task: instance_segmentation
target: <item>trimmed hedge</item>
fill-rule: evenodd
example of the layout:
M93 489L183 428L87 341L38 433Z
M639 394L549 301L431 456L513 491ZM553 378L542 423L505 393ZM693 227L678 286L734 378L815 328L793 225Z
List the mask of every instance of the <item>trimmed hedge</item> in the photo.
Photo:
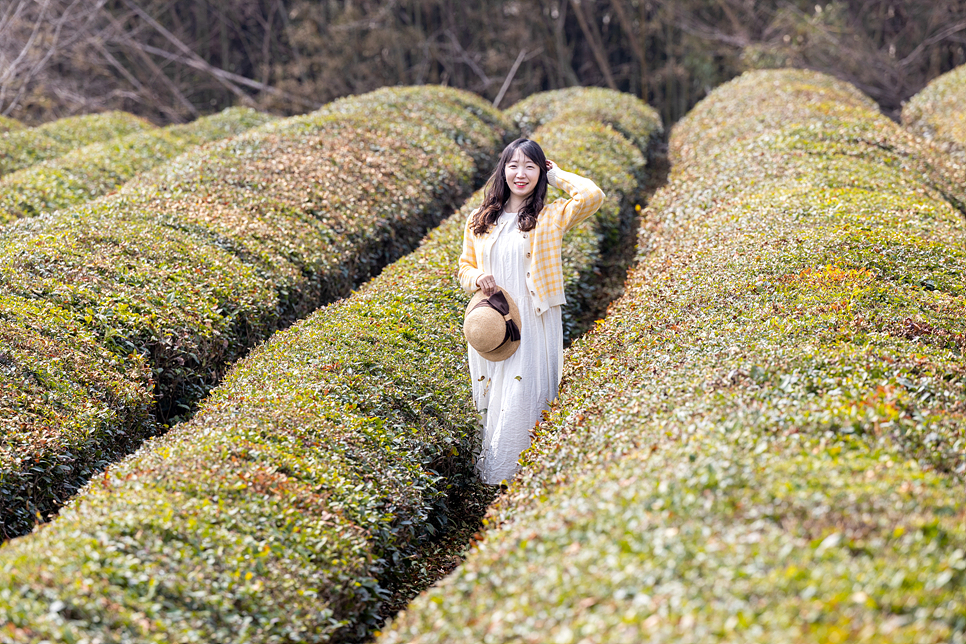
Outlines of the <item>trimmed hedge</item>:
M378 625L378 611L395 576L448 525L458 496L479 487L472 469L477 417L472 407L461 322L467 299L454 278L465 219L483 196L478 192L463 208L432 232L416 252L394 263L349 298L336 302L276 335L237 364L192 419L93 480L47 527L6 545L0 557L0 642L38 642L46 640L274 642L361 641ZM641 154L610 128L568 123L538 132L550 155L567 169L579 162L608 191L605 219L625 200L616 191L640 189L617 164L630 160L634 170L644 162ZM566 271L569 292L580 278L574 255Z
M106 141L155 127L141 118L124 112L112 111L103 113L64 118L33 128L9 131L0 136L0 177L42 161L59 157L73 150L95 142Z
M503 133L470 119L459 143L428 123L449 120L451 105L437 89L428 89L424 123L411 123L397 110L385 107L381 115L317 113L270 123L248 133L192 151L125 185L118 193L85 205L17 222L0 231L0 290L56 309L124 363L116 368L67 338L59 345L65 353L27 358L10 373L29 371L28 363L49 359L72 360L91 369L67 373L35 397L35 383L0 372L0 444L8 446L9 460L0 462L0 517L7 535L29 531L38 513L48 515L106 460L117 460L133 444L175 422L220 379L228 365L275 331L338 297L417 244L422 234L468 193L474 164L461 147L477 151L488 142L493 160L503 141ZM136 401L91 388L88 398L75 393L89 383L115 383L119 367L140 396ZM93 401L100 401L97 426L75 424Z
M936 78L904 105L901 117L902 123L916 134L933 142L939 147L952 155L959 166L962 179L966 184L966 111L962 108L966 101L966 64Z
M0 116L0 134L10 131L23 129L24 127L22 123L12 118Z
M437 86L403 86L380 89L366 94L349 96L330 103L323 110L335 114L362 114L378 118L381 113L388 109L399 113L401 117L418 122L427 122L455 140L474 159L476 170L475 181L482 185L495 165L489 145L488 130L492 129L504 133L504 143L509 143L512 139L513 122L503 113L493 108L492 104L472 92ZM445 101L450 106L446 111L438 110L430 114L423 109L425 101L430 99Z
M137 174L151 169L194 146L237 135L277 118L248 108L227 108L221 113L200 118L192 123L145 131L82 147L55 159L38 163L0 178L0 223L61 209L89 201L114 190Z
M855 102L852 87L804 70L749 73L714 90L673 132L671 181L654 200L640 238L640 261L606 319L570 348L561 397L526 457L527 467L489 517L494 528L456 573L411 604L379 642L478 642L956 642L966 642L966 460L966 371L963 367L966 226L961 215L928 182L929 150L916 150L908 134L873 110ZM733 141L717 136L720 129L736 130Z
M0 298L0 393L3 436L0 442L0 513L5 522L0 533L4 539L24 532L34 518L30 513L50 508L52 499L68 498L90 476L117 458L117 452L131 451L141 441L144 425L150 425L150 371L138 356L122 357L103 348L84 323L76 321L71 311L40 301L2 294ZM71 458L72 453L82 454L81 458Z
M541 126L551 121L597 122L609 125L629 139L645 155L649 154L655 136L662 134L663 130L653 109L630 94L616 94L608 89L576 87L534 94L510 107L507 112L526 136Z

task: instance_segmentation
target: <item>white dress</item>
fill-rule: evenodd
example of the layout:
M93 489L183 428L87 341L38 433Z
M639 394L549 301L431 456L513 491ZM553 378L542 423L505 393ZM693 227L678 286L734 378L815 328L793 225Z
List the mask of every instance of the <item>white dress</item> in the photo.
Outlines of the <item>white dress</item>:
M509 358L499 362L486 361L473 348L468 346L469 364L476 408L482 413L481 428L482 448L476 469L484 483L497 484L512 477L518 470L517 457L530 445L530 431L557 394L563 359L563 332L560 306L553 306L541 315L536 315L526 282L526 256L530 249L530 239L518 229L517 214L503 212L491 234L497 236L491 247L489 266L497 284L507 290L519 308L521 319L521 341L519 347Z

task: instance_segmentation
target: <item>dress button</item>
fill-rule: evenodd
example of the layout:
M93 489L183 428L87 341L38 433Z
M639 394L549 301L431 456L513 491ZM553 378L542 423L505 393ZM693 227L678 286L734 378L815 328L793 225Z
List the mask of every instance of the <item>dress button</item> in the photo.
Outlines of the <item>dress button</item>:
M527 272L526 276L529 278L530 276L530 272Z
M527 252L526 255L527 258L530 258L531 257L531 253L529 252Z

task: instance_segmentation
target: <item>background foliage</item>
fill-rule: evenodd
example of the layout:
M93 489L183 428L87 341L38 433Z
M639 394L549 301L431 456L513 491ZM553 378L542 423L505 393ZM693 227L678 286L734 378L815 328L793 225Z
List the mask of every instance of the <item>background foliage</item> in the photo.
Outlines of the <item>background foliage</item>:
M492 100L498 96L516 61L520 63L500 105L510 104L534 92L576 85L599 85L632 93L659 107L666 124L675 121L712 88L746 69L789 65L826 71L855 84L896 118L902 102L936 76L966 61L966 3L940 0L762 0L320 0L98 0L94 2L11 0L0 14L0 113L33 123L72 113L121 108L160 122L180 122L236 103L287 114L307 111L334 98L396 84L442 83L471 90Z

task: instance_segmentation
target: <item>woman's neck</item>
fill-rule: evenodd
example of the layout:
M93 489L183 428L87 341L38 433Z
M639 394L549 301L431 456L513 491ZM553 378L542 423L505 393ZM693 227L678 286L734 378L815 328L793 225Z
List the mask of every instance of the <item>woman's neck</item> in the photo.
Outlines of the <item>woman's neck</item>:
M504 209L506 212L513 213L519 212L525 204L526 199L511 194L510 198L506 203Z

